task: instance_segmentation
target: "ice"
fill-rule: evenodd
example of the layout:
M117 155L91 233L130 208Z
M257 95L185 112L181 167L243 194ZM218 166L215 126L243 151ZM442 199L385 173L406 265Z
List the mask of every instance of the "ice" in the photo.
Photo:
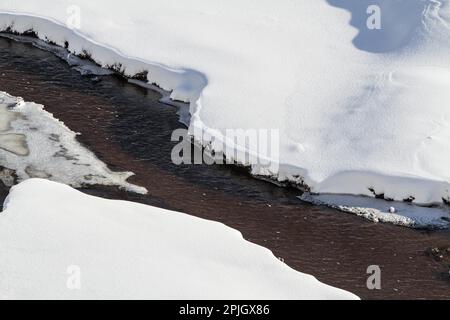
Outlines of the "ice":
M25 156L29 155L29 152L28 147L26 141L26 136L22 134L16 134L12 133L10 134L0 134L0 149L13 153L19 156Z
M133 174L129 172L113 172L91 152L78 143L76 139L77 134L73 132L49 113L44 110L42 105L29 102L24 102L21 98L13 97L4 92L0 92L0 116L1 120L0 127L0 166L8 169L16 175L19 181L34 177L45 178L79 187L98 184L109 185L116 185L127 190L142 193L147 192L144 188L133 185L125 181ZM12 185L9 181L6 185Z
M411 203L388 201L380 199L375 199L367 197L348 195L322 194L316 195L305 193L299 198L303 201L318 205L325 205L342 211L360 216L375 222L391 223L396 225L417 228L447 228L450 223L450 208L445 206L431 207L426 207L415 205Z
M167 210L130 202L107 200L86 195L62 184L39 179L30 179L13 187L4 205L5 210L0 215L0 251L2 255L0 278L0 298L11 299L221 299L357 299L354 294L322 284L312 276L295 271L279 260L268 250L244 240L240 233L222 224ZM77 270L80 276L79 289L71 289L67 284L72 275L72 270Z
M0 132L4 132L9 130L11 126L11 122L15 120L20 117L20 114L13 112L9 111L11 110L9 109L17 103L13 102L0 98Z

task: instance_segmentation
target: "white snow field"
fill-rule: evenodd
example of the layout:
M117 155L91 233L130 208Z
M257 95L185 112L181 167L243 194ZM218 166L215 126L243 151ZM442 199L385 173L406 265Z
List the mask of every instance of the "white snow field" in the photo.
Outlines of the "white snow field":
M0 215L0 245L1 259L0 282L0 298L7 299L231 299L358 299L355 295L323 284L311 276L295 271L276 258L269 250L244 240L239 232L218 223L175 212L130 202L107 200L87 195L65 185L41 179L30 179L13 187L4 205L4 210Z
M21 98L12 96L0 91L0 161L2 168L0 172L0 179L5 185L10 186L14 185L13 173L21 181L31 178L45 178L79 187L98 184L109 185L116 185L127 190L140 193L147 193L146 189L129 183L125 180L134 174L130 172L113 172L90 151L77 142L76 138L77 134L71 130L45 110L42 105L26 102Z
M385 198L400 201L408 199L417 204L441 204L449 200L450 126L450 1L424 0L305 0L299 1L279 0L185 0L109 1L67 0L15 1L0 0L0 29L18 32L35 31L40 38L67 47L73 53L88 54L100 65L117 69L129 77L147 71L148 82L172 91L171 98L189 102L191 110L190 129L197 140L201 140L197 128L201 128L214 138L213 147L221 151L225 129L280 129L280 152L271 159L279 164L279 171L253 164L253 173L306 184L312 193L334 193L372 196L383 194ZM381 30L371 30L366 26L369 5L378 5L381 10ZM243 148L227 140L227 150Z

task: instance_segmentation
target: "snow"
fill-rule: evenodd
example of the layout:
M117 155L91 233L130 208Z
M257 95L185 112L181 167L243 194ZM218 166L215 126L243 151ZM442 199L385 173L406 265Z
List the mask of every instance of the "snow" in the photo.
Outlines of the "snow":
M323 205L348 213L363 217L374 222L390 223L396 225L414 228L439 229L448 227L450 223L450 209L448 206L426 207L415 205L411 203L387 201L382 199L377 199L366 197L347 195L325 194L313 194L305 193L299 198L303 201L317 205Z
M205 131L219 143L210 144L220 152L244 147L224 138L226 129L278 129L280 136L279 153L270 158L280 168L253 165L252 172L256 175L265 175L281 181L288 180L307 185L312 192L364 195L384 194L385 198L400 201L409 199L418 204L442 203L449 200L450 126L449 90L450 68L450 6L448 0L368 0L354 1L336 0L280 1L258 0L191 0L182 2L173 0L152 0L141 2L71 0L13 1L1 0L0 29L22 32L34 30L40 38L64 46L67 40L69 51L78 54L88 53L100 65L114 68L131 77L146 70L149 82L171 91L171 98L190 103L190 131L198 141L202 141L201 132ZM381 8L382 30L369 30L366 26L368 5L377 5ZM80 9L80 28L73 27L73 7Z
M20 98L11 96L4 92L0 92L0 161L2 168L2 175L0 179L5 185L10 186L15 183L11 176L15 175L19 181L34 177L45 178L79 187L98 184L109 185L116 185L127 190L140 193L146 193L145 188L131 184L126 181L132 174L131 172L113 172L90 151L77 142L76 138L77 134L71 130L45 110L42 105L24 101Z
M0 298L7 299L231 299L357 299L354 294L322 284L311 276L295 271L279 260L268 250L244 240L239 232L218 223L175 212L135 203L102 199L87 195L65 185L40 179L30 179L13 187L4 204L4 210L0 215L0 250L2 257L2 265L0 273Z

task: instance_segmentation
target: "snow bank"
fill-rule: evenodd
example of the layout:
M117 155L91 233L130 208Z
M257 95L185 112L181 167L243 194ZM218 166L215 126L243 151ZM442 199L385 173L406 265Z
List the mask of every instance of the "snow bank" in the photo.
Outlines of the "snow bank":
M0 250L2 258L0 277L0 298L9 299L96 299L301 299L356 299L353 294L322 284L313 277L293 270L273 256L269 250L244 240L240 233L221 224L174 212L130 202L106 200L86 195L65 185L40 179L30 179L13 187L4 205L5 210L0 215Z
M400 201L408 199L420 204L449 202L450 124L449 91L450 67L450 8L448 0L363 0L359 1L329 0L290 1L248 0L192 0L186 1L164 0L134 1L43 0L38 2L26 1L1 1L0 28L20 32L34 30L40 38L52 41L78 54L88 53L99 64L117 69L129 76L147 73L148 81L173 92L170 97L191 103L190 131L200 140L196 128L202 128L219 141L223 140L225 129L280 129L280 154L271 160L280 163L279 171L253 166L253 174L268 175L281 181L288 180L308 185L312 192L359 194L370 196L381 193L387 198ZM381 9L381 30L369 30L366 26L368 5L378 5ZM80 8L80 29L70 29L66 25L72 26L74 8ZM229 151L239 147L228 141Z
M11 96L4 92L0 92L0 164L2 169L0 179L5 185L10 186L14 183L13 174L20 181L33 177L46 178L78 187L97 184L110 185L116 185L128 190L145 194L147 189L130 184L125 180L133 174L129 172L113 172L90 151L77 142L75 133L43 109L42 105L23 101L23 99Z

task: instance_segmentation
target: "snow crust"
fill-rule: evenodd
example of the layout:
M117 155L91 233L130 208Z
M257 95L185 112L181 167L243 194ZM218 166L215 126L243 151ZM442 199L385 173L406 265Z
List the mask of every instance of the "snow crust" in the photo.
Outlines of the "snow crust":
M0 92L0 164L2 168L0 179L5 185L10 186L14 183L13 174L20 181L30 178L45 178L79 187L98 184L109 185L116 185L127 190L140 193L146 193L146 189L129 183L125 180L134 174L130 172L113 172L90 151L77 142L76 133L72 131L46 111L42 105L24 101L20 98L11 96L4 92Z
M357 299L355 295L323 284L311 276L295 271L279 260L268 250L244 240L239 232L218 223L197 218L184 214L130 202L107 200L86 195L65 185L40 179L30 179L13 187L4 205L4 210L0 215L0 250L2 258L0 277L0 298L9 299L227 299ZM76 269L80 278L78 289L66 285Z
M424 207L405 202L389 201L358 196L348 195L324 194L315 195L313 194L305 193L299 198L303 201L318 205L324 205L348 213L363 217L374 222L378 222L389 223L405 227L433 229L447 228L450 223L450 209L448 206L430 207Z
M450 162L450 92L449 88L450 70L450 8L448 0L378 0L368 1L320 0L298 1L241 0L137 1L133 5L124 1L44 0L38 2L1 0L0 29L21 32L33 30L42 38L63 46L67 43L69 51L79 54L87 53L100 65L117 69L130 77L146 71L148 83L156 83L163 89L172 91L170 98L190 102L190 130L197 140L201 139L196 132L205 131L218 142L224 140L225 129L280 129L280 154L273 161L279 162L279 171L253 165L253 173L307 185L312 192L367 195L383 194L386 198L401 201L407 199L419 204L441 203L449 200ZM368 5L377 5L381 8L382 30L369 30L366 26ZM70 29L68 8L73 5L80 7L80 29ZM226 140L227 150L245 147ZM212 143L217 150L224 144Z

